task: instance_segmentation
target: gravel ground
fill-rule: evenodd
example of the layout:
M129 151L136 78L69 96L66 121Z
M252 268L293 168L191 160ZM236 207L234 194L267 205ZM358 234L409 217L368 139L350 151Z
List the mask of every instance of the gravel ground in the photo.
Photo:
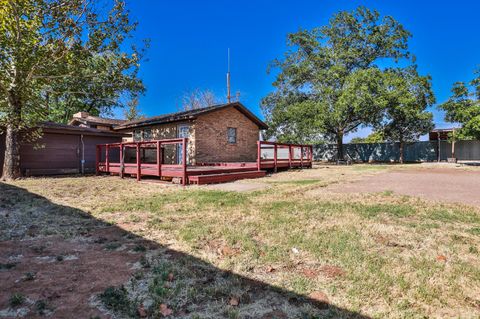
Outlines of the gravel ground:
M397 194L420 197L424 199L438 202L457 203L480 207L480 198L479 194L480 184L480 170L469 170L453 167L431 167L425 168L423 167L418 169L385 171L379 174L364 177L359 180L348 183L336 184L328 187L329 191L337 193L370 193L390 191Z

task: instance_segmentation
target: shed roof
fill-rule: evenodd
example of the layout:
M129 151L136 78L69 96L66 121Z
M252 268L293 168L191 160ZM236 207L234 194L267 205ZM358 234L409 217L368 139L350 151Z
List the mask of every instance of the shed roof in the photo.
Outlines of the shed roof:
M191 120L196 118L200 115L231 107L235 108L242 113L258 126L261 129L266 129L269 127L254 114L243 105L239 102L230 103L215 105L203 108L166 114L161 115L138 120L130 121L127 122L115 127L114 129L118 130L141 127L150 125L161 124L180 121L187 120Z
M43 131L52 133L75 134L91 135L100 136L112 136L121 137L128 135L120 132L117 132L101 130L93 128L76 126L71 125L67 124L63 124L52 122L43 122L38 125Z
M87 115L86 117L75 117L68 123L71 124L77 122L85 124L91 124L110 125L115 126L120 125L126 122L127 122L127 120L123 120L117 119L98 117L98 116Z

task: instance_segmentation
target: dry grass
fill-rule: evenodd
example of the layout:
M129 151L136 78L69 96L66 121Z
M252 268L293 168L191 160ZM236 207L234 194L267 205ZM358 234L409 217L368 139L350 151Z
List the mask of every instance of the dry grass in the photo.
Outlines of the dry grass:
M145 238L198 258L216 267L303 295L323 291L333 305L371 317L453 317L472 318L478 316L480 309L480 212L474 208L432 203L387 192L379 194L333 194L328 192L328 184L347 182L368 174L378 174L391 166L330 167L321 166L311 170L286 172L259 180L270 185L268 189L246 193L226 192L195 187L185 188L140 183L116 178L95 178L26 179L13 184L47 198L56 204L75 207ZM261 301L227 309L215 296L240 295L242 291L230 291L222 278L206 286L186 280L165 284L169 272L180 278L192 269L192 264L176 265L149 251L146 258L152 267L129 282L130 298L142 299L147 304L164 302L179 309L190 303L202 303L202 307L192 308L198 317L259 317L266 303ZM328 312L318 313L311 309L295 310L284 304L284 312L292 316L327 316ZM41 209L30 203L23 203L18 199L16 210L24 212ZM409 165L400 169L416 169Z

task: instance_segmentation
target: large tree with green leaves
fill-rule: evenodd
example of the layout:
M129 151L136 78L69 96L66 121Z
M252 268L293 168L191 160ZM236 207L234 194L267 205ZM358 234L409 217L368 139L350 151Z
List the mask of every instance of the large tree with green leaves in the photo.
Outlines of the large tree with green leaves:
M411 34L391 16L382 16L376 11L361 7L352 12L340 12L334 15L328 25L310 30L302 30L288 35L288 45L293 48L287 52L284 59L274 61L273 66L280 70L274 83L276 90L263 99L262 108L271 128L268 134L282 141L314 141L320 137L337 143L338 158L343 159L343 135L353 132L363 125L371 124L378 121L385 102L381 95L383 91L381 85L382 71L378 64L380 60L398 62L399 59L410 59L407 42Z
M382 131L374 131L367 136L365 137L355 137L351 139L350 143L356 144L361 143L371 144L374 143L382 143L386 140Z
M474 72L475 78L469 82L458 82L453 85L452 94L448 101L440 105L440 108L446 112L445 120L459 123L463 126L455 131L455 139L480 139L480 69Z
M404 147L406 142L410 142L418 140L421 136L428 133L433 127L433 114L426 109L435 103L435 98L431 86L431 78L428 76L421 76L418 73L415 65L405 68L394 68L385 70L383 77L384 97L386 103L382 120L376 126L376 130L382 132L384 137L388 141L399 142L399 159L400 163L404 163Z
M0 0L0 128L5 131L6 145L3 179L12 179L20 176L20 140L34 134L36 125L41 121L51 119L65 121L75 112L81 110L88 110L94 113L108 112L113 107L124 105L129 98L129 94L136 95L143 92L143 85L136 75L141 57L141 50L126 44L137 26L130 19L123 0L103 0L99 1L79 0Z

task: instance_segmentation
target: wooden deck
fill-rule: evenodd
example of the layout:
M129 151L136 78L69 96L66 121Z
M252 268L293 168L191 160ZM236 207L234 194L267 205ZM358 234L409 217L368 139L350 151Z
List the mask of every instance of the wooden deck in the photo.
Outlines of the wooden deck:
M307 168L312 166L312 147L307 145L286 144L258 141L257 162L237 162L201 163L197 165L187 165L187 160L184 154L181 164L162 164L162 146L173 144L182 149L181 155L186 153L187 138L180 139L156 140L155 141L107 144L97 145L96 174L105 173L118 175L122 178L126 175L135 176L139 182L142 176L152 176L162 178L177 178L183 185L192 184L199 184L218 183L247 178L255 178L265 176L267 169L275 172L279 169L298 168ZM154 150L156 154L156 163L142 163L141 154L142 149ZM136 155L136 163L124 163L125 148L134 148ZM112 153L118 154L118 158L112 159Z

